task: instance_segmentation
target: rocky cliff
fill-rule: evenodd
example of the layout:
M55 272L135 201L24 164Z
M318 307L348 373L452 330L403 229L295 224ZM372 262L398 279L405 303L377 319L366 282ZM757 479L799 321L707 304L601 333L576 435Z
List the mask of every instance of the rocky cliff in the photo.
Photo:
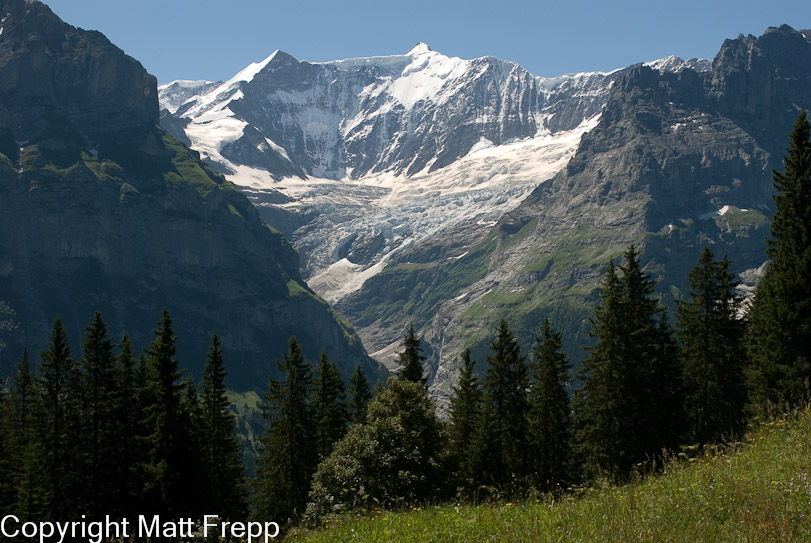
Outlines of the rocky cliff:
M368 358L352 328L313 293L299 275L297 254L280 233L262 221L253 205L229 182L200 161L199 155L159 128L156 82L142 67L97 32L87 32L64 23L42 4L25 0L1 0L0 9L0 234L0 297L15 309L21 332L10 338L6 364L26 345L36 352L44 346L52 319L60 314L77 348L85 325L96 309L102 311L114 335L128 329L136 344L147 345L163 306L173 315L180 365L195 370L203 366L211 330L219 328L234 386L263 387L290 335L296 335L312 360L323 347L348 372L359 362L374 375L378 367Z
M369 349L380 349L378 356L385 359L397 348L397 337L386 331L413 318L424 334L429 346L429 373L436 396L445 398L455 378L455 359L466 344L483 360L491 332L499 318L507 317L528 347L538 323L548 314L568 339L570 357L582 358L596 286L608 260L617 257L632 242L643 248L643 264L660 282L659 289L670 303L684 291L687 273L705 244L719 256L727 252L736 271L753 278L765 259L765 240L772 211L772 170L780 167L789 129L801 108L811 108L811 44L803 34L785 26L767 30L762 37L742 36L724 43L709 72L700 73L688 68L674 74L637 65L613 85L598 125L583 136L574 157L556 177L536 189L519 207L503 216L494 228L461 257L447 263L400 263L366 282L361 290L342 300L339 306L360 328Z

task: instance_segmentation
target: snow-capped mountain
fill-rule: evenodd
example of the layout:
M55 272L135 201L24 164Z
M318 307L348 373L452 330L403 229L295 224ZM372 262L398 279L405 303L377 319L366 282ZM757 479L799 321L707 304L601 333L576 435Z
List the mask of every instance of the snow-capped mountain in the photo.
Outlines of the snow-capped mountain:
M597 122L611 84L622 71L573 74L552 78L537 77L516 64L490 57L469 60L447 57L420 43L404 55L351 59L322 63L301 62L280 50L244 69L226 82L178 81L159 87L163 126L185 141L249 195L271 223L283 229L301 254L303 273L312 287L329 301L337 301L384 268L393 256L429 237L453 234L455 250L446 258L458 257L477 231L491 226L503 213L515 207L538 184L552 177L572 157L581 135ZM654 67L675 71L686 66L707 70L706 63L670 57Z

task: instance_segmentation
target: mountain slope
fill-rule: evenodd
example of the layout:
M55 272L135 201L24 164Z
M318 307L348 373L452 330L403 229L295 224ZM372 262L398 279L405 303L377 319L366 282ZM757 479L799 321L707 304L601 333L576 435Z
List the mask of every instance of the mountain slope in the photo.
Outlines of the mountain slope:
M383 307L407 308L388 318L401 323L415 315L429 345L429 365L436 395L444 398L455 378L455 359L465 345L471 345L478 359L483 360L490 332L500 318L507 317L528 346L538 323L548 314L569 339L568 353L575 359L582 357L596 286L608 260L617 256L632 242L643 248L643 263L660 281L660 290L672 301L685 287L687 271L706 244L719 256L727 251L736 271L752 277L764 261L768 219L773 212L771 170L780 166L787 135L800 108L811 108L811 44L803 35L786 26L767 30L760 38L749 36L726 41L714 61L712 72L698 73L688 68L678 73L660 72L644 66L635 67L613 85L598 126L583 136L575 156L555 178L537 188L519 207L503 216L495 227L458 261L382 275L368 281L360 291L341 301L338 307L359 325L363 337L375 337L381 321L361 320ZM378 344L380 359L391 355L397 338L391 336L391 345Z
M338 541L390 542L453 541L474 543L494 540L533 542L562 541L584 542L603 541L660 541L692 543L698 541L729 542L806 542L811 528L811 485L807 471L807 459L811 451L811 413L807 410L796 415L761 425L728 447L709 448L696 458L672 458L663 473L650 475L628 485L616 487L605 485L574 489L568 494L531 499L523 503L486 503L482 505L457 504L419 508L346 515L317 530L299 531L297 539L310 543Z
M59 313L77 348L85 324L95 310L101 310L115 335L127 329L136 344L148 345L151 329L165 306L173 315L181 366L196 370L203 366L211 330L218 326L229 363L233 386L263 387L290 335L296 334L313 360L324 347L348 372L359 362L374 374L377 366L367 357L353 329L312 292L299 275L297 254L280 233L264 223L248 200L231 184L200 161L199 156L158 127L159 114L155 79L99 33L80 30L62 22L43 4L22 0L0 1L3 31L0 40L0 299L15 307L22 334L11 339L6 363L18 355L23 344L36 351L46 343L51 320Z

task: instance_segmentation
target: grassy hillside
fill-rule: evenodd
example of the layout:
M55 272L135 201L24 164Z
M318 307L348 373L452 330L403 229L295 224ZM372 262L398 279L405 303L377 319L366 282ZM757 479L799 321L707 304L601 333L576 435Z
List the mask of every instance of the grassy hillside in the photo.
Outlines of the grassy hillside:
M671 461L665 473L622 487L588 488L557 500L542 499L521 503L503 503L479 506L449 506L418 508L407 512L372 511L367 515L337 519L318 531L291 533L289 540L311 542L477 542L488 541L511 542L624 542L633 541L670 542L811 542L811 409L798 415L763 425L756 431L748 433L743 441L722 451L704 452L697 458L682 458Z

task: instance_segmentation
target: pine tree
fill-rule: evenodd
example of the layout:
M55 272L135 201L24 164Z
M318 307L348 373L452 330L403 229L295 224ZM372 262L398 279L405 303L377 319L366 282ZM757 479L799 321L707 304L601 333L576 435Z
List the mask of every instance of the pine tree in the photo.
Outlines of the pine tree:
M11 511L16 498L14 484L15 475L11 462L11 452L12 454L8 413L8 405L5 381L0 374L0 511Z
M202 380L202 446L203 472L206 476L205 487L204 511L216 512L221 518L235 520L242 517L246 509L245 496L245 475L241 460L240 445L234 433L235 418L229 409L230 403L226 394L225 378L227 374L225 369L224 356L216 329L213 333Z
M491 344L492 355L487 358L489 367L485 382L485 387L491 401L499 427L496 440L500 447L504 472L497 478L504 482L508 481L513 477L519 477L528 474L528 464L527 421L529 384L525 359L520 350L517 340L508 327L506 321L502 319L499 323L495 339Z
M188 420L181 408L181 395L185 386L179 382L181 375L175 355L175 338L172 328L172 319L165 308L155 331L155 338L146 353L144 387L141 392L143 401L144 461L142 467L144 479L144 504L150 509L144 513L165 515L169 518L179 518L187 511L187 494L192 482L188 468L187 445L190 441Z
M86 511L94 519L102 518L105 512L109 513L109 506L116 493L116 482L110 469L116 440L119 421L112 417L115 388L115 361L112 350L112 343L107 334L107 329L100 313L96 312L86 329L83 345L83 355L78 364L77 385L82 416L80 422L78 439L82 443L81 466L77 466L79 478L86 484L82 484L83 496L77 496L76 500L81 502L81 509Z
M784 172L774 172L773 181L777 192L774 196L776 211L771 223L771 237L768 241L767 255L770 260L765 273L759 282L749 314L748 351L751 364L747 376L752 410L756 411L771 403L781 409L808 401L811 387L811 284L808 280L811 275L811 147L809 123L804 110L796 120L784 160Z
M690 298L678 304L677 331L681 347L681 355L684 374L685 405L688 427L687 437L693 441L707 443L741 430L744 421L743 410L745 399L743 372L745 353L743 346L744 320L739 316L742 300L735 292L734 274L729 271L730 264L726 256L718 263L709 248L705 247L696 266L689 272Z
M590 335L597 340L583 366L580 376L583 385L575 393L573 403L576 433L576 450L587 478L594 478L602 472L614 475L631 463L625 459L625 434L631 413L630 393L625 390L626 363L622 336L624 332L621 320L621 304L622 288L614 263L609 261L599 292L600 301L596 308Z
M79 420L75 394L76 373L75 362L71 355L67 333L58 316L53 325L48 349L42 353L37 386L37 394L32 406L32 415L36 429L24 460L43 463L36 466L22 465L23 473L32 475L31 479L44 484L46 488L32 488L28 490L32 495L41 493L43 502L36 506L44 508L52 520L63 520L71 516L73 507L74 475L69 469L77 464L77 449L72 425ZM35 470L42 470L41 476Z
M317 446L319 457L324 458L332 451L333 445L343 437L347 429L348 421L344 385L340 372L335 362L329 360L325 351L322 351L316 373L313 403L316 426Z
M624 273L620 279L613 262L609 263L600 290L600 302L595 311L591 335L597 339L584 363L581 378L583 385L576 393L574 403L577 451L587 477L592 478L601 475L622 479L628 476L631 466L656 454L664 447L677 445L683 423L680 380L681 372L671 334L662 307L653 295L654 281L642 271L638 253L632 245L624 254L625 265L619 269Z
M401 368L399 378L422 384L426 384L426 380L423 376L423 370L422 361L426 358L420 354L421 352L420 339L416 337L413 322L411 322L404 337L404 350L398 354L398 363Z
M566 356L561 352L562 342L560 334L552 328L547 317L542 325L540 335L535 337L533 369L535 374L530 396L529 427L533 464L539 486L544 491L560 490L560 484L568 482L572 457L570 445L571 429L569 397L565 388L569 378L568 371L569 365Z
M20 459L31 437L32 430L29 410L32 399L34 380L34 376L30 370L30 361L27 349L24 349L15 371L8 383L8 391L5 395L4 405L0 409L0 438L5 441L4 448L5 456L0 456L0 464L6 464L1 469L4 475L0 479L0 501L6 504L4 510L11 511L13 505L16 501L17 488L21 474L20 469ZM0 385L0 395L4 394Z
M629 386L636 394L638 424L635 429L634 436L638 457L659 453L663 447L677 446L682 437L684 425L682 385L682 371L675 342L662 305L654 293L655 281L641 269L640 254L632 244L624 254L625 265L620 267L623 274L622 322L625 326L626 352L632 364L628 368Z
M129 518L137 514L144 481L140 478L139 466L144 460L140 454L140 447L136 446L138 436L143 435L141 424L142 405L139 399L145 383L137 377L136 362L132 344L126 331L120 343L115 376L115 392L113 396L112 412L116 425L111 462L111 469L116 486L113 501L113 511L123 518Z
M472 477L472 487L478 487L484 485L497 485L503 482L505 470L501 444L499 438L501 427L493 402L485 390L481 395L480 407L477 414L471 440L468 464L470 473Z
M276 361L279 372L284 376L284 381L270 379L268 392L264 395L263 414L269 425L266 435L262 438L256 498L259 518L273 520L297 517L303 513L313 472L317 463L315 443L316 435L310 397L312 386L312 374L310 365L303 357L300 344L292 336L289 341L289 351Z
M367 407L372 398L369 381L362 369L361 365L357 365L355 371L350 375L349 386L349 395L348 412L350 422L354 424L361 424L365 422Z
M457 466L460 477L464 483L470 485L476 478L476 473L472 470L470 452L478 421L482 398L481 386L475 372L470 350L466 348L461 355L461 361L462 365L459 380L454 390L454 395L451 400L450 405L449 443L450 455Z

